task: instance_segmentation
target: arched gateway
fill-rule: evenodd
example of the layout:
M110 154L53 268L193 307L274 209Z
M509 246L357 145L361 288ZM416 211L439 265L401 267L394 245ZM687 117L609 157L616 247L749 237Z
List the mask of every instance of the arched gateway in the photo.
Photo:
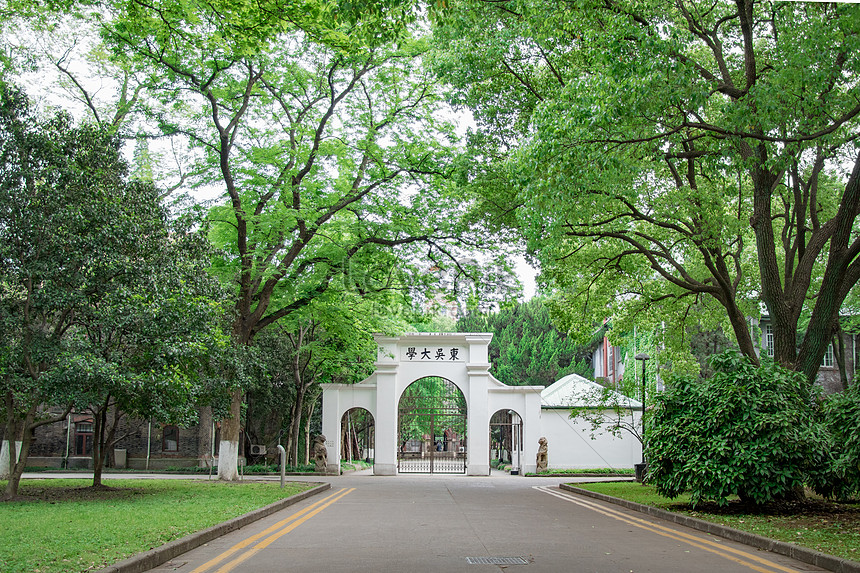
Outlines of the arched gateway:
M323 384L323 433L326 437L330 472L338 473L342 434L341 423L344 413L356 407L367 409L375 422L374 475L395 475L400 471L464 471L469 475L490 475L490 416L500 410L518 412L521 419L523 472L533 472L540 433L541 386L506 386L489 374L488 347L492 333L418 333L394 337L375 335L378 347L376 370L370 377L355 385ZM438 386L443 380L446 390L434 393L445 397L428 410L410 409L410 404L426 404L427 400L415 400L415 396L434 394L433 390L420 391L412 384L429 380ZM426 460L431 463L411 466L409 460Z
M412 382L400 396L398 412L398 446L397 461L399 473L466 473L467 415L465 397L458 387L450 381L436 376L429 376Z

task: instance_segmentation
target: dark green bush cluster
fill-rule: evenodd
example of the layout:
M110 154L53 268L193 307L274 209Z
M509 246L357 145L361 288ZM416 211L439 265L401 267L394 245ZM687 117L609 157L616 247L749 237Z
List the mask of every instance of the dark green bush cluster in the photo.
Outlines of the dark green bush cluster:
M860 495L860 382L855 380L847 391L827 397L823 407L823 419L828 428L832 444L827 475L822 483L818 484L817 490L824 495L845 499L853 495Z
M712 358L716 373L707 380L673 379L669 390L657 396L649 425L646 453L649 464L648 478L662 495L673 498L689 490L694 505L702 501L714 501L724 505L731 494L757 504L798 496L806 485L825 495L843 498L860 491L860 428L857 421L860 413L860 394L855 383L852 392L822 400L801 375L767 361L757 368L736 352L730 351Z

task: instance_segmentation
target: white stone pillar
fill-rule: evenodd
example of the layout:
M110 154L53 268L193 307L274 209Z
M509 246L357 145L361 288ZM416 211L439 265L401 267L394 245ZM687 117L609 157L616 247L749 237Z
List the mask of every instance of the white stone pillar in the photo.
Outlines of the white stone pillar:
M484 476L489 475L490 471L489 448L489 417L487 392L489 377L488 372L489 364L483 365L468 365L469 378L469 398L467 420L467 435L468 439L467 456L467 475Z
M385 363L377 362L376 367L376 406L375 435L376 442L374 456L374 475L397 475L398 398L397 391L397 376L398 364L389 362Z
M541 397L539 389L535 387L535 391L529 393L525 395L525 410L522 414L523 420L523 463L522 468L523 474L536 472L536 457L539 446L538 441L542 435L541 420ZM551 460L552 454L553 444L548 444L548 455ZM556 448L560 448L563 444L556 444Z
M467 454L467 475L486 476L490 474L489 429L489 423L490 415L488 401L489 371L488 346L493 335L467 335L466 340L469 344L469 361L467 369L469 381L469 395L467 421L467 435L468 439Z

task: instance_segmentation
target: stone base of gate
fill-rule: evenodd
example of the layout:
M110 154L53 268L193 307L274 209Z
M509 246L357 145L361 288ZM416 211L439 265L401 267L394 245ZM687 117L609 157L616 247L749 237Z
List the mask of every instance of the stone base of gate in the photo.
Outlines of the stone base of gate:
M340 475L341 471L340 465L338 464L334 464L328 463L326 466L326 475Z
M470 464L467 468L467 475L474 476L490 476L490 465L484 465Z
M375 463L373 467L373 475L382 476L393 476L397 475L397 464L385 464Z

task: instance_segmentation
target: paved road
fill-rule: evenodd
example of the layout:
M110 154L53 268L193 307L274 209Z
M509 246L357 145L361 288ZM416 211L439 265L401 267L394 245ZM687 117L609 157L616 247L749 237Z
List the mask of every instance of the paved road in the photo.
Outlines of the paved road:
M152 572L208 573L331 572L467 572L496 571L600 573L674 573L713 572L726 573L823 571L779 555L760 551L596 501L562 492L556 487L559 479L514 477L418 476L378 477L356 474L329 478L333 489L187 553ZM520 558L525 564L471 564L469 560L502 561L506 558Z

